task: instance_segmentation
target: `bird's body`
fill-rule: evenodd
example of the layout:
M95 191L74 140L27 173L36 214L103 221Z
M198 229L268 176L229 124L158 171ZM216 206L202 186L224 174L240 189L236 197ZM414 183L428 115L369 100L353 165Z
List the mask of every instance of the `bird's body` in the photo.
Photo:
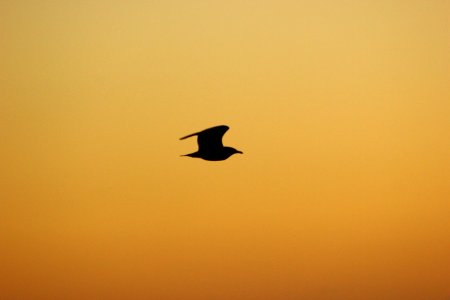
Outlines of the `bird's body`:
M222 149L218 150L199 151L189 154L184 155L182 156L187 156L195 158L201 158L205 160L214 161L218 161L225 160L235 153L242 153L240 152L236 152L236 149L229 147L223 147Z
M224 147L222 143L222 138L225 133L230 127L223 125L219 126L213 127L199 132L188 135L184 137L180 138L180 140L188 138L193 136L197 136L199 148L197 152L191 153L182 156L187 156L195 158L201 158L205 160L212 161L219 161L224 160L228 158L232 155L238 153L243 153L231 147Z

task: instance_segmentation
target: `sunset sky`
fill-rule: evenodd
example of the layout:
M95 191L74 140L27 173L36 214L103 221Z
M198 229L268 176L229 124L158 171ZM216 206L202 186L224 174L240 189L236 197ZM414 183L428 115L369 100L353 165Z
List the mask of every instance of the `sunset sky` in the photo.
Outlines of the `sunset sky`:
M208 0L120 1L116 0L68 1L2 0L0 8L0 299L13 300L61 299L242 300L404 300L450 300L450 0L270 0L266 1ZM222 123L231 126L223 142L244 152L219 163L179 156L196 151L196 138L179 141L182 136Z

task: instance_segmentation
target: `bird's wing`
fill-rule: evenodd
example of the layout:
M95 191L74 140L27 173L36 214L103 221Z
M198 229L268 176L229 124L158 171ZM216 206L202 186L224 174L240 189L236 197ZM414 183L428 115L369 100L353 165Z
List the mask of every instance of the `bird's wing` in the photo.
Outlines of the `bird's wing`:
M198 140L199 152L203 149L214 149L221 148L223 147L222 140L223 135L224 135L229 128L228 126L222 125L221 125L204 130L198 134Z
M195 133L191 134L181 138L181 140L194 136L198 135L198 141L199 151L206 149L223 148L222 139L223 136L229 128L229 127L225 125L221 125L217 126Z

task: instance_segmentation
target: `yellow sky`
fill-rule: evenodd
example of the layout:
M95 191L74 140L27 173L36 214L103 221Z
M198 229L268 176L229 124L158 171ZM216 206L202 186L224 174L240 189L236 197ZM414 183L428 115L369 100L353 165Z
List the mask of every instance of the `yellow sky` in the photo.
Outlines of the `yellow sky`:
M279 299L447 299L450 295L450 28L450 2L441 0L349 1L59 1L5 0L0 3L0 136L2 143L0 150L0 299L185 299L226 300ZM178 157L196 150L196 139L179 141L178 137L223 123L231 126L223 142L245 152L220 163Z

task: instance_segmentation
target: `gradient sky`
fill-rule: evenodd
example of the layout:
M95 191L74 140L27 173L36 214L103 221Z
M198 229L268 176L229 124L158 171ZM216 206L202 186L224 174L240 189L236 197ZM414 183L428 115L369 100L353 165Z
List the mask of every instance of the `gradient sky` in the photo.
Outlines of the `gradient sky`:
M449 299L450 293L450 1L438 0L199 1L65 1L2 0L0 4L0 164L0 299L105 299L206 300ZM220 124L231 126L223 142L245 152L224 162L210 162L178 156L196 150L196 139L178 141L181 136Z

